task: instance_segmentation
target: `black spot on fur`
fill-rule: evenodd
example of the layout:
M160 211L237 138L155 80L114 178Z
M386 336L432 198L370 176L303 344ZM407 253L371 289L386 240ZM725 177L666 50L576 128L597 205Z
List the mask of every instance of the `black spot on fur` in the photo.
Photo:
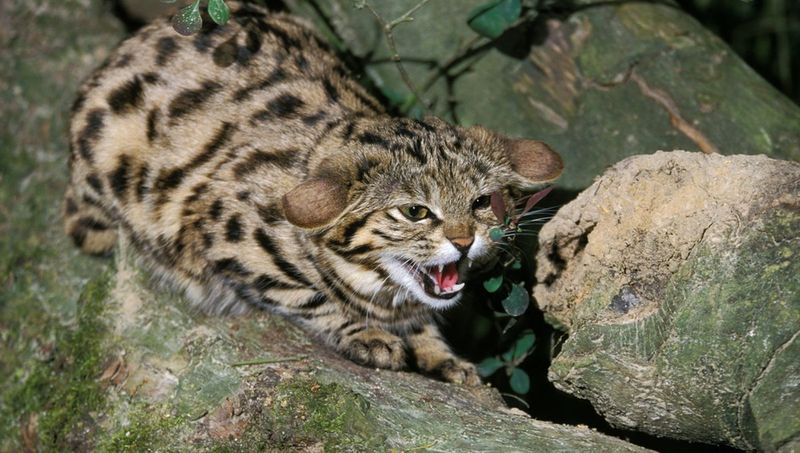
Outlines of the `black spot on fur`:
M302 119L303 123L309 127L314 126L319 122L324 119L325 119L326 115L325 111L321 110L311 115L305 116Z
M162 192L171 190L177 187L182 181L185 176L185 171L181 168L175 168L171 170L162 170L155 184L155 189Z
M240 201L247 201L251 195L252 194L248 191L241 191L236 194L236 198Z
M289 262L281 255L273 241L266 233L263 229L259 228L254 231L254 238L259 245L272 259L274 263L286 276L299 283L305 286L312 286L305 276L291 263Z
M425 153L422 148L421 141L419 140L414 140L411 145L405 148L406 153L407 152L421 164L427 164L427 157Z
M123 68L129 66L130 64L133 60L133 55L129 53L124 53L126 54L121 55L114 64L113 67L116 68Z
M342 137L344 141L349 141L352 136L354 132L355 126L355 122L349 122L343 132Z
M118 167L108 175L109 184L114 194L120 199L124 199L124 195L128 188L130 177L130 158L126 155L122 155L119 159Z
M114 90L108 96L107 101L113 113L118 114L126 113L141 105L143 98L143 88L142 79L137 75Z
M269 152L258 150L249 155L244 161L240 162L234 167L233 172L238 179L256 171L263 166L273 166L281 168L290 168L295 165L299 151L295 149L287 149L285 150L277 150Z
M323 78L322 83L323 81L323 87L329 102L331 103L335 103L339 101L340 97L339 91L331 82L328 78Z
M304 101L296 96L286 93L284 93L266 103L266 109L255 113L252 118L254 121L264 121L271 118L276 118L289 119L296 116L298 110L305 105Z
M265 274L261 274L253 280L252 285L257 291L262 293L270 289L295 289L302 288L299 286L285 283L270 276Z
M178 49L178 45L174 37L167 36L159 39L156 44L156 66L162 66L167 63L169 59L173 56Z
M159 83L161 79L159 75L153 72L146 72L148 73L143 73L141 76L143 81L148 84L154 84Z
M328 300L326 296L322 293L316 293L311 297L307 301L300 305L300 308L307 309L313 309L321 306L325 304Z
M222 212L224 206L223 205L222 199L216 199L212 204L209 211L209 215L214 221L218 221L220 219Z
M301 54L299 54L294 57L295 65L296 63L297 67L301 73L307 73L309 66L308 60Z
M226 224L226 239L230 242L240 242L242 238L242 226L240 217L237 213L229 218Z
M281 209L275 204L270 204L268 205L257 205L257 211L259 216L262 221L267 224L271 224L280 221L284 219Z
M395 130L395 133L400 136L408 138L414 138L417 136L414 133L404 126L400 125L402 126L398 126Z
M154 108L148 113L147 120L147 136L148 142L152 143L156 139L158 135L157 128L157 123L160 117L160 112L159 108Z
M387 149L389 148L389 143L386 139L375 134L369 132L365 132L358 137L358 141L363 144L368 145L377 145Z
M137 177L136 194L137 201L141 202L142 201L147 190L146 184L148 175L149 175L149 167L145 164L140 167Z
M92 173L86 177L86 182L93 190L99 194L102 194L103 192L102 182L96 174Z
M73 198L69 197L67 197L65 201L65 213L68 215L72 215L74 214L78 211L78 207L76 203Z
M99 109L94 109L87 114L85 127L80 132L77 139L79 152L83 159L91 163L93 160L93 153L91 147L100 136L104 126L105 110Z
M212 138L205 146L203 152L193 158L186 167L187 172L197 168L208 162L220 148L224 146L230 139L235 127L232 123L224 122L222 126Z
M215 48L212 54L212 59L215 65L223 68L232 65L236 60L236 56L238 47L236 41L238 35L233 35L232 37L225 41Z
M291 36L288 32L273 24L265 22L256 22L260 30L273 36L279 40L283 48L288 49L301 47L301 42L296 38Z
M90 231L106 231L109 227L107 224L91 217L82 217L77 220L70 234L76 247L82 247Z
M86 93L81 91L82 92L79 92L73 103L71 107L71 111L73 114L75 113L82 108L86 100Z
M179 94L170 102L168 110L168 116L173 120L184 116L198 109L223 87L219 83L211 81L204 81L199 89L188 89L183 91Z
M363 158L359 160L357 170L357 181L364 181L371 171L378 163L377 161L367 158Z
M248 99L253 92L265 89L273 85L284 81L287 77L285 70L281 68L276 68L264 79L258 82L238 90L234 93L233 100L239 102Z
M232 274L238 276L248 276L253 274L243 266L240 262L233 258L224 258L226 259L221 259L214 262L214 266L215 272L219 273L223 273Z

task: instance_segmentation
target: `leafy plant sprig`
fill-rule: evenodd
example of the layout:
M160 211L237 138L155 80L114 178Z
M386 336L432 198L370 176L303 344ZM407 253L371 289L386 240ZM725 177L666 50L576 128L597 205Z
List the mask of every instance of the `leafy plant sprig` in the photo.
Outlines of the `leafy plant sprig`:
M510 246L508 250L509 257L499 263L500 272L484 280L483 287L487 292L500 298L503 312L494 311L496 318L509 318L501 333L504 334L517 323L517 318L526 312L530 303L530 297L522 282L515 282L506 275L522 267L521 256L513 251L518 249ZM511 388L516 394L525 395L530 389L530 379L527 373L519 366L533 351L535 344L535 336L533 330L524 330L507 351L497 356L487 358L478 365L479 374L484 377L489 377L504 367ZM553 190L551 186L528 197L519 213L514 206L507 206L501 191L494 192L491 196L490 206L500 225L490 229L490 238L496 242L510 245L522 232L526 217L537 203ZM500 294L505 282L510 283L505 294Z
M172 18L171 23L174 29L181 35L188 36L196 33L201 30L203 21L200 11L200 0L195 0L194 2L180 9ZM227 23L230 17L230 10L224 0L208 0L207 10L210 17L213 21L219 25L223 25ZM166 3L173 3L177 0L161 0Z

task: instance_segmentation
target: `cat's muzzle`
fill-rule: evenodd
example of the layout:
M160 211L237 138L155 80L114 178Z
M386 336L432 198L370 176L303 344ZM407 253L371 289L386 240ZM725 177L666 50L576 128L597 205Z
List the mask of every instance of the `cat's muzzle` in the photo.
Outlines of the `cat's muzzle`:
M431 266L420 266L408 267L409 271L424 290L428 296L439 299L451 299L458 295L465 285L466 276L469 268L471 267L471 259L462 256L459 260Z

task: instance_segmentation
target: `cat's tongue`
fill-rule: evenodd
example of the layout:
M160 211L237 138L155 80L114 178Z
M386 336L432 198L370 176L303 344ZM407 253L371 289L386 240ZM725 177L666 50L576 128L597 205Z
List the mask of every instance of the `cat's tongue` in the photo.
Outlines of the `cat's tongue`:
M450 291L457 284L459 276L456 262L453 262L446 265L440 271L437 266L433 270L432 275L440 288L445 292Z

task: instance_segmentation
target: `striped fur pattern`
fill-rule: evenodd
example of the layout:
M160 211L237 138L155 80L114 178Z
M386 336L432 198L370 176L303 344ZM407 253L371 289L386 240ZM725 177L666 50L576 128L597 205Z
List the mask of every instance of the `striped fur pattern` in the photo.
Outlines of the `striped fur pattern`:
M474 366L454 356L433 322L433 312L458 302L471 265L492 258L487 231L495 222L485 196L499 189L508 197L511 191L553 178L561 170L559 157L540 143L507 139L477 126L466 130L433 118L420 121L392 117L351 78L343 65L308 27L293 17L266 12L254 6L233 5L233 19L223 27L209 25L193 37L178 36L164 19L156 21L122 43L106 62L84 83L74 105L71 126L71 181L64 202L65 229L80 249L91 254L110 254L119 233L126 235L148 263L210 313L240 313L257 306L288 316L353 360L369 366L400 369L411 354L422 371L453 382L479 384ZM408 217L422 206L428 214L423 220Z

